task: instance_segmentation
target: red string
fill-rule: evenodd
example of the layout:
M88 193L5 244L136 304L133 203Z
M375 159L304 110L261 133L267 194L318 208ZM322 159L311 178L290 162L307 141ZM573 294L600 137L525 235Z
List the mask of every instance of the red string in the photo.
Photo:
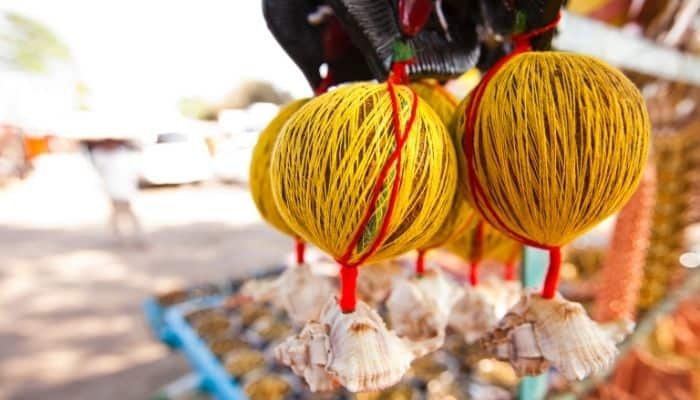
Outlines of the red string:
M505 263L504 268L504 280L508 281L512 281L515 280L515 262L513 261L509 261Z
M356 304L355 282L345 282L346 279L356 279L357 272L346 272L350 269L354 270L376 252L387 236L390 222L395 206L401 178L401 153L412 127L416 117L418 96L412 92L413 97L410 116L402 132L401 128L399 105L394 86L397 79L391 77L387 82L387 87L391 98L393 128L396 145L394 150L384 165L375 184L368 208L353 237L342 256L336 260L341 266L341 297L339 302L343 312L353 312ZM348 263L366 228L369 221L376 209L376 203L383 189L384 183L395 163L395 172L385 214L378 232L368 249L354 263ZM398 62L394 64L406 66L409 62ZM403 77L407 76L404 70Z
M559 247L554 247L549 250L550 254L550 264L548 268L542 292L542 297L545 299L549 299L553 298L556 292L558 282L561 263L561 251Z
M503 66L514 57L531 49L530 39L555 28L561 19L559 13L553 22L543 27L512 36L512 40L515 46L512 52L502 58L487 71L483 78L475 88L470 98L466 109L465 122L465 132L463 144L468 170L468 183L473 195L474 204L483 216L488 218L491 223L498 226L512 237L527 245L550 250L550 269L555 266L555 261L552 257L552 250L559 247L546 245L526 238L509 228L502 220L488 200L476 174L474 162L474 132L479 106L488 83ZM556 290L556 280L553 286Z
M326 74L322 79L318 86L314 89L314 94L317 96L321 95L327 92L327 91L333 83L333 76L332 71L329 66Z
M299 237L295 238L295 249L296 259L297 265L301 265L304 264L305 258L305 244Z
M478 277L479 262L470 262L469 265L469 281L471 286L477 286L479 282Z
M343 263L340 270L340 278L341 295L339 301L339 305L343 313L349 313L355 311L356 301L356 292L358 271L357 267L349 266Z
M390 82L397 84L406 84L409 82L408 75L408 66L416 62L412 59L407 60L393 62L388 80Z
M472 239L472 246L470 258L470 282L472 286L477 286L479 281L478 276L478 271L482 257L483 253L484 227L484 221L482 220L478 222L475 231L475 233Z
M426 251L424 250L418 250L418 253L416 261L416 274L419 276L423 275L425 271L425 255Z

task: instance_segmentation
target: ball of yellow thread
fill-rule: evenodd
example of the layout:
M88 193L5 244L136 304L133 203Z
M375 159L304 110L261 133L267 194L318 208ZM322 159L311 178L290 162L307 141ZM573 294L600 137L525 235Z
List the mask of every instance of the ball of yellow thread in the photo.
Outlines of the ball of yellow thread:
M455 195L450 212L438 231L428 243L422 249L428 249L442 245L460 235L476 212L470 205L459 191L455 191ZM433 109L447 127L452 120L458 103L455 97L443 87L435 79L424 79L419 81L411 82L409 85L419 96L423 100ZM453 134L451 144L455 146L456 154L460 148Z
M270 181L270 167L273 147L280 133L283 126L296 111L309 100L307 99L301 99L292 102L282 107L279 112L266 127L261 133L253 150L249 173L249 181L251 194L257 208L264 220L282 232L290 235L294 235L293 231L280 215L273 198Z
M516 56L499 69L486 87L478 111L474 129L474 169L487 201L501 220L504 226L483 206L485 217L492 225L543 245L559 246L568 242L620 208L632 195L641 177L649 147L650 123L642 96L634 85L619 71L592 57L561 52L526 52ZM467 100L458 107L454 124L458 136L463 136ZM462 183L466 180L467 170L463 150L460 155Z
M419 96L423 100L434 110L446 126L451 122L458 103L457 99L435 80L431 79L425 79L410 83L409 85Z
M339 88L309 101L290 118L274 148L271 172L273 193L280 212L291 228L305 240L314 244L336 258L341 257L359 229L382 169L396 147L391 96L387 84L359 83ZM422 246L436 233L450 209L456 185L457 173L455 152L445 127L433 110L418 99L414 123L401 153L400 164L401 177L393 214L389 220L388 233L376 251L366 262L380 261ZM396 163L390 170L374 210L347 262L354 263L362 257L377 236L386 212L392 184L396 176ZM401 131L411 115L415 93L406 86L395 85Z
M483 236L481 246L481 259L503 262L513 261L512 258L517 258L518 250L521 246L519 242L507 236L487 223L486 223L483 229ZM474 261L474 238L480 218L473 218L469 222L465 230L458 236L444 246L444 249L468 262Z

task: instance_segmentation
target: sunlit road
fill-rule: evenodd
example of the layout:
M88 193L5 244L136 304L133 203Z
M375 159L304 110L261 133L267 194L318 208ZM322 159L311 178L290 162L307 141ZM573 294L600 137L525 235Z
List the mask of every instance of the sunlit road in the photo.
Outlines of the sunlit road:
M0 399L144 399L153 394L159 387L187 371L185 362L151 339L142 317L139 304L157 285L177 279L192 283L245 274L250 270L277 265L290 246L287 239L262 224L246 190L241 187L212 184L142 191L135 207L148 233L148 247L144 250L122 246L111 237L106 225L108 209L97 178L86 159L75 156L54 156L40 161L34 174L26 181L0 190Z

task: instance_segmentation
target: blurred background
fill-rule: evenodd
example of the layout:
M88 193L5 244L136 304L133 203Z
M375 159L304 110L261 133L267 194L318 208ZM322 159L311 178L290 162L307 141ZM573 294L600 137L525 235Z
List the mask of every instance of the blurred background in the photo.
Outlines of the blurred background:
M6 0L0 4L0 399L144 399L189 370L185 361L152 339L142 316L141 301L149 295L164 288L242 277L279 264L291 250L288 239L262 223L246 187L251 151L261 131L283 103L313 94L301 73L267 30L259 1L205 0L194 2L150 1ZM554 47L591 51L624 69L640 87L648 101L659 168L657 204L640 309L650 309L693 268L700 265L700 173L700 0L569 1L569 14L587 18L564 21ZM615 379L623 387L630 377L657 376L700 391L700 316L697 293L692 301L662 316L639 348L625 361L630 367ZM574 246L566 272L572 292L584 300L592 298L592 286L582 282L597 272L604 246L594 238ZM455 92L466 93L471 77L452 83ZM589 36L576 21L595 23L597 36Z
M262 223L245 187L251 150L259 132L277 112L278 105L311 93L304 78L267 30L258 1L144 2L38 1L3 1L0 14L0 399L146 399L162 385L187 371L185 362L151 339L139 303L157 287L178 282L198 283L246 274L251 268L274 266L288 249L287 240ZM113 236L108 223L111 212L109 186L128 186L135 177L143 190L128 197L143 229L137 245ZM128 160L91 158L104 138L122 139L136 156ZM106 163L108 183L95 166ZM120 174L116 169L132 170L135 163L139 171Z

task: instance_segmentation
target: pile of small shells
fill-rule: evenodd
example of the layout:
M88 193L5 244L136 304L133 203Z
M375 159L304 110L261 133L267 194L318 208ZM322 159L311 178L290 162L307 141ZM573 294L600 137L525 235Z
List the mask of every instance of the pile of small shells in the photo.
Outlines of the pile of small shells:
M326 399L330 400L353 399L363 400L462 399L472 398L474 390L481 394L485 390L499 394L504 399L512 398L513 387L498 387L474 377L472 369L466 362L467 358L464 353L467 349L460 334L451 334L441 340L449 342L441 349L422 356L428 349L406 343L397 336L393 336L393 361L398 350L402 350L412 361L416 354L420 356L400 370L404 376L400 383L383 390L355 394L335 385L332 391L313 393L304 379L277 361L274 354L279 345L304 335L317 337L317 333L307 326L306 331L300 332L294 329L295 324L273 299L262 301L241 300L240 290L220 306L193 310L186 315L187 322L198 334L231 377L236 379L251 399ZM380 308L382 316L361 301L357 306L366 316L367 323L383 327L388 317L384 308ZM330 322L342 325L347 318L334 307L326 306L325 318ZM358 382L343 382L350 390ZM232 287L236 289L242 285L234 283ZM320 380L322 384L330 380Z

